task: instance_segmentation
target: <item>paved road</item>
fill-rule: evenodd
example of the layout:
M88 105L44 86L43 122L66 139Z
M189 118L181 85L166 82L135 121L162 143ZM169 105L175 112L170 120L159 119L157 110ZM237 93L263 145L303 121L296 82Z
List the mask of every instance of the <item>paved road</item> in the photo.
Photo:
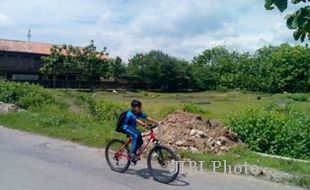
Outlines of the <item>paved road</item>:
M159 189L163 190L168 189L190 189L194 190L198 189L221 190L227 189L232 190L248 189L255 190L268 189L283 190L300 189L295 187L287 186L257 179L252 177L248 177L233 175L216 174L212 173L198 174L193 174L181 177L173 184L167 185L156 182L148 175L145 165L143 163L138 166L134 167L124 174L115 173L110 170L105 162L103 150L99 149L86 147L81 145L65 141L40 136L5 128L0 126L0 189L7 190L94 190L99 189L120 190L135 190L144 189L151 190Z

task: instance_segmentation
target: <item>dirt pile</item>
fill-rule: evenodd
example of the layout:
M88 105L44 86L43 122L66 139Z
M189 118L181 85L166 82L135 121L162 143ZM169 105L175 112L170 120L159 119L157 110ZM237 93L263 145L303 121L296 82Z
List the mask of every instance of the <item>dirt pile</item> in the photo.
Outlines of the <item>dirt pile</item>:
M162 130L158 129L157 133L161 141L176 149L181 150L190 150L194 152L208 152L219 153L227 151L232 147L237 144L241 143L238 139L236 134L228 129L224 128L223 124L215 120L204 120L201 116L181 111L177 111L169 115L160 122L163 128Z

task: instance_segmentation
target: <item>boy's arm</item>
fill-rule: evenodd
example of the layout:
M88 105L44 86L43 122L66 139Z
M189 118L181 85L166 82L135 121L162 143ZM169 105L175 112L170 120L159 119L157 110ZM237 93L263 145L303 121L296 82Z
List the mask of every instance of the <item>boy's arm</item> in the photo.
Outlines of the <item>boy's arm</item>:
M146 125L148 124L144 122L139 119L136 119L136 122L140 125L144 127L148 126ZM146 120L151 122L157 125L159 125L159 123L155 120L149 117L147 117Z
M146 127L148 125L139 119L136 119L136 122L140 125L144 127Z
M146 120L151 122L157 125L159 125L159 122L158 122L152 118L151 117L147 117Z

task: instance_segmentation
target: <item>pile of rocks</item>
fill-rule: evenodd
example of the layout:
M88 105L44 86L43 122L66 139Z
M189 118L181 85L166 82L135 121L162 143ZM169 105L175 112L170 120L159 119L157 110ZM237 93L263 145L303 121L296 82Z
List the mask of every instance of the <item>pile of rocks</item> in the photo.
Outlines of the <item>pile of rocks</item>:
M201 116L181 111L176 112L171 114L161 121L161 125L164 126L162 130L158 129L157 133L161 141L176 149L183 150L190 150L194 152L208 152L219 153L227 151L232 147L240 143L241 143L238 139L236 134L228 129L224 128L223 124L215 120L204 120Z
M0 102L0 113L15 112L20 111L20 109L17 105L13 104Z

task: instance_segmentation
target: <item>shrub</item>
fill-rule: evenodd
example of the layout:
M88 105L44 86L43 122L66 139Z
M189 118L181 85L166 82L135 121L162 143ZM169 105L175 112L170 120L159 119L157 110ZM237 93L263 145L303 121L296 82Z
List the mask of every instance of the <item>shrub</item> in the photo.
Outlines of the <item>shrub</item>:
M229 88L225 86L219 85L216 89L217 91L222 92L228 92Z
M306 94L300 93L296 93L294 94L290 94L286 95L286 97L295 101L302 102L306 102L308 100L308 96Z
M2 80L0 80L0 101L7 103L13 103L23 108L28 108L32 106L36 107L44 104L48 104L54 102L56 102L55 101L52 95L47 90L40 86L27 83L22 83L10 82Z
M64 124L71 122L73 121L68 118L68 111L65 109L59 109L59 107L50 105L47 108L42 111L41 111L39 115L35 115L34 120L38 122L40 125L41 126L55 127L59 127Z
M34 111L38 114L33 114L33 120L43 127L64 127L64 126L73 128L84 127L86 126L94 120L88 115L84 113L75 113L70 111L67 107L63 107L62 105L50 104L45 106L44 106L37 109Z
M194 103L188 103L184 104L182 109L184 110L182 111L193 113L197 113L204 114L208 113L208 111L202 107Z
M285 104L281 106L272 105L262 109L250 109L238 114L234 114L230 116L227 123L230 128L237 132L242 141L246 143L250 148L252 150L260 152L274 154L284 156L289 156L297 158L306 158L310 156L310 117L304 113L296 109L292 106L288 104Z
M85 96L81 98L87 103L87 107L89 111L92 116L99 120L105 121L109 121L114 120L119 116L121 112L125 111L127 108L125 105L118 103L109 102L101 100L97 100L90 96Z

